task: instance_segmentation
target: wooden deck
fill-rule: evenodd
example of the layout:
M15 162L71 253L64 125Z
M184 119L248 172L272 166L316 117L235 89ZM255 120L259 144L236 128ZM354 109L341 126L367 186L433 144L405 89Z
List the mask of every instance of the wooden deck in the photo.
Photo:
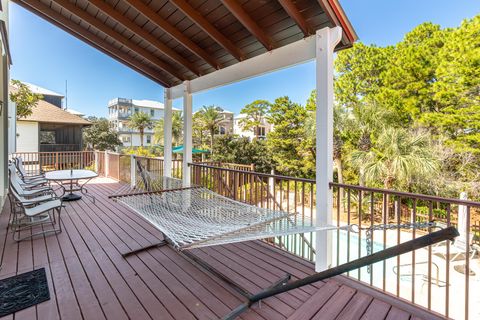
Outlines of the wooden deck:
M119 185L112 180L97 177L87 189L98 198L95 204L85 197L81 201L67 203L62 215L63 232L55 236L49 236L19 243L14 242L8 229L9 205L5 205L0 220L1 279L45 266L51 295L50 300L1 319L219 319L246 300L219 279L167 246L151 249L123 258L121 254L162 240L162 234L133 212L106 197ZM430 319L437 316L341 276L331 280L303 287L265 300L242 315L243 319ZM290 272L294 279L314 273L312 264L260 241L249 242L192 250L195 255L204 260L251 293L257 293Z

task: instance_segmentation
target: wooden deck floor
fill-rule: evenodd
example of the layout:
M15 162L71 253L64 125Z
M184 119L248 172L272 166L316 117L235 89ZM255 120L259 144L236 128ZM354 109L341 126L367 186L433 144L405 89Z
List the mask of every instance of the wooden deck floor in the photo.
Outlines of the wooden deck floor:
M0 279L41 267L46 268L51 296L50 300L1 319L219 319L246 300L223 282L167 246L148 250L123 258L121 254L162 240L162 234L133 212L106 197L119 185L112 180L98 178L89 185L89 191L98 198L95 204L86 198L76 202L67 203L62 215L63 232L55 236L49 236L19 243L14 242L8 229L9 205L5 206L0 217L0 247L2 268L0 272ZM362 287L345 284L343 276L327 281L303 287L265 300L242 315L242 319L408 319L433 318L428 313L374 291ZM203 259L250 292L254 294L289 273L296 279L314 273L312 264L259 241L250 242L192 250L194 254Z

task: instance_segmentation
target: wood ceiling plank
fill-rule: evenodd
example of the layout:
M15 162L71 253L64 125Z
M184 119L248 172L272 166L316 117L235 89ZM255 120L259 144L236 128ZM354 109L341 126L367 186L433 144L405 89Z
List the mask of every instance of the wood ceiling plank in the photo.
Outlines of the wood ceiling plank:
M216 69L220 69L220 64L214 59L204 50L173 26L171 25L159 15L142 2L137 0L126 0L130 5L147 18L158 27L175 39L185 47L193 53L204 60Z
M180 74L180 72L173 67L146 50L131 42L129 39L118 33L114 30L105 26L102 22L86 12L67 0L52 0L63 8L92 26L98 30L102 32L119 42L126 47L134 51L157 66L161 69L170 74L176 78L180 80L187 80L184 75Z
M101 0L90 0L90 3L101 11L111 19L115 21L135 34L144 40L149 43L161 52L170 58L191 71L198 76L200 75L199 69L189 61L180 55L153 36L149 33L133 22L110 5Z
M300 12L293 2L290 0L277 0L287 13L296 23L302 31L303 32L305 36L311 35L312 34L312 30L311 29L305 20L302 16Z
M12 0L16 3L26 9L38 15L79 39L85 42L125 65L140 73L165 87L169 87L172 85L166 77L159 72L149 67L116 48L96 35L88 31L79 25L53 9L37 0Z
M187 17L195 23L205 32L218 43L233 56L240 61L244 59L244 55L231 41L218 30L204 17L199 13L188 3L184 0L170 0L170 2L183 12Z
M258 25L243 8L243 7L236 2L236 0L220 0L225 6L238 20L267 50L272 50L273 46L272 42L270 38Z

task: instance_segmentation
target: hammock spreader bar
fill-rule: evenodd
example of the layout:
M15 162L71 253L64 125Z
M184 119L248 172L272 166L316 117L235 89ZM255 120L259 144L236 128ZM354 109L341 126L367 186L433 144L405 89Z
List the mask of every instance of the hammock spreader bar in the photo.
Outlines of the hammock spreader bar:
M394 257L419 249L447 240L454 240L459 234L456 228L452 227L446 228L386 249L335 267L326 270L306 277L281 286L265 290L249 297L247 302L239 306L226 315L223 319L228 320L232 320L236 318L242 313L249 309L251 305L263 299L323 280L376 263Z

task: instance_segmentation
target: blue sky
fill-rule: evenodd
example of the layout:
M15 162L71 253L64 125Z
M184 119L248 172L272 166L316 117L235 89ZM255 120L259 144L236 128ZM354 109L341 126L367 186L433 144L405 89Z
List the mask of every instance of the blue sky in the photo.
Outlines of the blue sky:
M163 100L163 88L56 27L11 2L10 13L10 33L13 64L11 71L11 78L30 82L60 93L65 93L65 80L68 80L68 106L89 115L105 116L107 112L107 103L111 98L118 97L141 99ZM404 34L420 23L430 21L439 24L443 27L451 27L459 25L463 19L472 17L480 12L480 0L339 0L357 32L361 41L368 44L372 43L382 46L396 43L401 40ZM257 99L265 99L273 101L276 97L287 95L295 102L304 104L315 84L314 67L313 62L305 64L206 92L194 95L194 110L204 105L215 104L238 113L243 106ZM175 100L174 106L181 107L182 100Z

